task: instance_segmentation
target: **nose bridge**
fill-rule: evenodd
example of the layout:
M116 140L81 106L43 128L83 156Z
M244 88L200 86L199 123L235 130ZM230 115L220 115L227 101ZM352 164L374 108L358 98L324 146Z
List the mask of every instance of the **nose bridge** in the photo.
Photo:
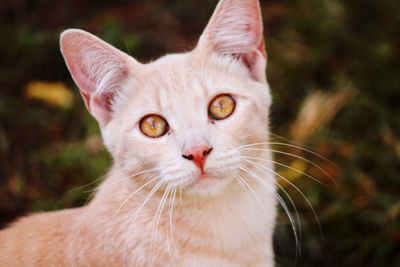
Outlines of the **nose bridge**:
M209 124L207 114L207 108L203 106L202 101L193 101L190 104L189 101L186 101L179 106L179 110L176 114L180 114L177 122L179 125L179 132L177 132L177 137L181 146L182 152L186 151L192 147L206 146L210 146L210 141Z
M210 147L210 142L207 131L202 125L196 125L188 126L184 132L185 132L182 136L182 152L187 152L185 151L189 150L194 147Z

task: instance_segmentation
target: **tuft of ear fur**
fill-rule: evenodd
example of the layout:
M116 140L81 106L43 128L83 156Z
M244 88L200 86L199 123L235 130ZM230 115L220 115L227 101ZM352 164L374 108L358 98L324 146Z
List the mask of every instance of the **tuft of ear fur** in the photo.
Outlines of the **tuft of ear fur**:
M209 49L220 54L232 56L242 61L249 70L252 77L257 81L266 82L265 76L266 60L267 58L265 50L263 34L263 25L259 0L220 0L206 28L200 38L198 46L203 49Z
M79 88L81 94L90 113L97 119L101 126L105 126L112 118L113 106L117 94L122 93L124 86L127 82L131 64L139 64L131 57L91 34L82 30L74 29L70 29L63 32L60 37L60 47L67 66L75 82Z

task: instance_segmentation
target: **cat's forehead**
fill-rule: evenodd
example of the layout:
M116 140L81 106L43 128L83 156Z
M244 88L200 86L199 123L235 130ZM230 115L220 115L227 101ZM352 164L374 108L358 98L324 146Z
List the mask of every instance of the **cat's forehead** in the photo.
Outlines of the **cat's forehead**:
M176 111L183 109L188 110L189 104L193 108L194 103L198 103L200 100L208 98L211 90L204 84L199 68L193 60L192 61L188 55L169 55L149 64L143 66L140 77L135 83L137 88L133 88L134 96L131 101L136 104L131 105L134 109L138 108L140 112L156 112Z
M205 56L201 54L192 52L184 54L174 54L165 56L145 66L142 80L145 84L143 89L153 97L158 97L160 101L169 97L176 99L193 99L213 97L217 92L225 90L235 91L242 81L246 81L249 77L247 72L236 62L226 58L218 58L217 56L209 55ZM234 84L238 86L231 86Z
M190 54L174 54L163 57L147 66L147 76L152 77L150 85L154 93L161 96L165 94L178 98L183 97L187 99L188 96L197 97L203 97L208 94L207 85L205 84L204 73L206 67L201 65L198 59Z

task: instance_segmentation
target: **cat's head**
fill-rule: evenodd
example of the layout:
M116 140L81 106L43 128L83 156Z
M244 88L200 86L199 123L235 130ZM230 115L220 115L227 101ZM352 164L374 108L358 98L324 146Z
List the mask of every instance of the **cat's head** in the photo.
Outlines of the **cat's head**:
M260 8L258 0L221 0L194 50L188 53L168 55L148 64L142 64L126 54L86 32L79 30L67 30L61 34L61 50L74 80L80 89L81 94L89 111L99 122L105 145L114 157L115 163L128 175L133 175L137 172L148 171L154 178L173 186L183 186L185 192L192 194L203 194L220 192L224 186L232 181L239 171L239 166L244 164L241 157L240 147L253 143L264 142L268 140L268 113L270 102L270 96L265 74L266 61Z

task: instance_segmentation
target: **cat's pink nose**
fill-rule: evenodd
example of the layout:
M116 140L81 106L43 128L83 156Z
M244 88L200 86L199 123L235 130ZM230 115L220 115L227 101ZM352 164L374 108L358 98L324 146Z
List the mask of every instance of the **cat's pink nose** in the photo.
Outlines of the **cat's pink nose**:
M213 148L212 148L205 146L196 146L189 149L182 155L185 159L193 161L196 166L199 167L203 175L204 171L203 169L205 162L206 158L211 152Z

